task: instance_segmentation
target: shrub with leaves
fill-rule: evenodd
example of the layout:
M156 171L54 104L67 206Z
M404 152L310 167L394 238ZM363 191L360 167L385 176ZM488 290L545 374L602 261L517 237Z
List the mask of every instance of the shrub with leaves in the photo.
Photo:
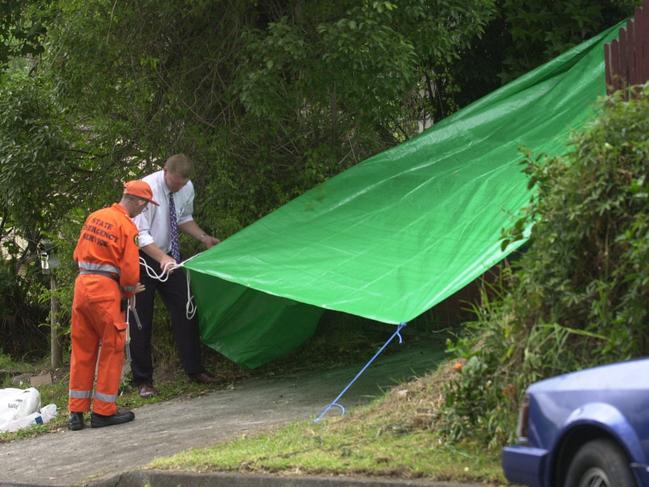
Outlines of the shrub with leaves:
M518 401L527 385L541 378L594 365L641 356L649 347L647 324L649 317L649 205L649 90L648 86L636 99L627 102L616 96L605 100L600 118L575 140L574 149L565 158L527 158L525 170L535 191L520 221L507 238L516 239L521 229L534 224L527 250L516 262L510 277L502 281L495 295L476 310L476 320L469 325L467 335L448 345L450 350L467 361L456 379L447 385L445 406L441 418L442 427L451 437L476 436L495 447L512 438Z

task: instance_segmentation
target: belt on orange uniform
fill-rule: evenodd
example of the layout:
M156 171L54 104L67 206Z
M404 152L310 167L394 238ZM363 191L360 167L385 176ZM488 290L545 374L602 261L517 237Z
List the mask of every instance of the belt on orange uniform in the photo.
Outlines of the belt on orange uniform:
M99 270L95 270L79 269L79 275L98 275L110 278L118 282L119 282L119 275L111 272Z

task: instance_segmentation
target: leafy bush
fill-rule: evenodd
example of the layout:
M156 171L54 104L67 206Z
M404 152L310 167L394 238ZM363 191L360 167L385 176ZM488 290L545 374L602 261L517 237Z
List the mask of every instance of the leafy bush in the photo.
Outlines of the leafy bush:
M495 297L482 303L465 336L449 344L449 350L465 361L461 374L447 385L445 406L442 416L443 428L450 437L476 436L495 447L512 438L518 402L526 386L541 378L594 365L635 357L646 353L649 347L647 330L649 289L649 143L649 86L635 100L627 102L617 96L604 100L602 114L594 124L575 138L573 151L562 158L527 157L525 169L535 190L529 206L506 240L519 238L522 229L534 223L528 248L514 265L513 271L506 270Z

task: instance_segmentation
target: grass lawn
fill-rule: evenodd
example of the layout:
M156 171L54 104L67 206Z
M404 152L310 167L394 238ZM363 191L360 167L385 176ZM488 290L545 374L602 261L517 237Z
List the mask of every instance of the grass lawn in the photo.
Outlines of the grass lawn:
M151 464L151 468L200 472L213 471L269 472L280 474L361 475L480 482L493 485L505 485L505 481L499 463L499 451L490 451L479 445L467 443L453 445L443 441L434 429L435 412L440 400L440 386L452 369L447 363L436 371L412 382L399 385L371 404L352 410L344 417L328 417L319 424L308 421L297 422L281 428L250 437L245 436L204 449L194 449L166 458L158 459Z

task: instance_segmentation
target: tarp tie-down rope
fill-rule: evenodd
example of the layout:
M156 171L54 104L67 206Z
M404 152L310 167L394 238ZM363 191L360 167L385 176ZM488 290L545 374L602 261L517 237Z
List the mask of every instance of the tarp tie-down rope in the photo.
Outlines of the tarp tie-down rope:
M130 326L126 326L126 335L125 346L126 360L130 363L131 359L130 346ZM126 313L126 322L129 323L130 313L132 310L135 311L135 307L131 308L130 298L127 302ZM139 329L141 329L141 324L138 317L136 320ZM135 312L133 316L136 316Z
M130 312L132 312L137 326L138 330L142 330L142 324L139 317L138 313L137 313L135 296L128 297L127 304L126 314L127 318L126 321L130 323L129 316ZM130 338L129 327L127 327L127 343L130 342Z
M170 262L162 269L160 274L157 274L155 270L147 264L147 262L140 256L139 261L144 268L147 274L150 278L158 280L161 282L166 282L172 271L183 266L187 260L180 263ZM197 307L194 302L194 298L191 292L190 281L190 273L186 271L187 294L186 311L186 316L189 321L196 315Z
M142 326L136 311L135 306L134 297L132 297L127 299L126 313L125 317L127 325L125 331L126 335L125 346L125 356L124 365L122 369L120 383L124 383L127 376L130 370L130 366L132 358L131 356L130 345L131 338L130 333L130 313L133 312L138 327L141 331Z
M396 331L392 335L375 354L363 367L350 382L330 404L323 408L318 416L314 421L316 423L320 422L323 417L333 408L337 408L341 411L341 415L345 415L345 407L338 403L339 400L356 381L371 364L383 351L396 336L399 340L399 344L403 344L403 339L400 332L408 323L402 322L398 326Z

